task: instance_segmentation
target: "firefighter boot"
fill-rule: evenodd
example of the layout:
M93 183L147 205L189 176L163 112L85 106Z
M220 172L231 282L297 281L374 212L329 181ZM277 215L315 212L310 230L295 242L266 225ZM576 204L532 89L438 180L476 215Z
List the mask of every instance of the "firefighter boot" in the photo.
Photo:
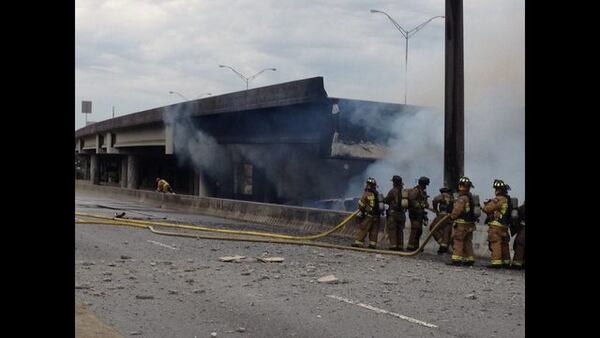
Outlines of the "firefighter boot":
M364 243L362 241L356 240L350 245L353 247L364 247Z
M448 247L447 245L441 244L437 252L438 255L441 255L447 252L448 252Z

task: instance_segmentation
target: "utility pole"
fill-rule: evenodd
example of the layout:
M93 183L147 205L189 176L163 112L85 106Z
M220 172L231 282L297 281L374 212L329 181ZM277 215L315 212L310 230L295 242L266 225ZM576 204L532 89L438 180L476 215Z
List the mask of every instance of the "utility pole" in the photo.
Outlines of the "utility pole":
M444 140L444 182L449 187L456 191L458 187L458 178L464 174L464 74L463 41L463 0L445 0L445 15L446 19L445 34L445 117Z
M114 113L115 115L114 108L116 107L112 106L112 118L114 118Z

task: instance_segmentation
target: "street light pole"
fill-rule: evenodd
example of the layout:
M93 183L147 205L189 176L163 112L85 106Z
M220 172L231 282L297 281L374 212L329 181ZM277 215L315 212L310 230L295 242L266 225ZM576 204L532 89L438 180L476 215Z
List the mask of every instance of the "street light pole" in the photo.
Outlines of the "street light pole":
M408 75L408 45L409 41L408 36L405 40L406 44L405 49L405 99L404 103L406 106L407 102L407 95L408 85L407 81Z
M436 18L446 18L443 16L435 16L429 19L410 30L406 30L401 27L391 16L386 13L382 11L371 9L370 12L373 13L381 13L387 16L388 18L401 33L406 40L405 47L405 100L404 104L408 103L407 102L407 82L408 60L408 41L410 37L411 37L428 23Z
M219 65L220 68L228 68L231 70L246 82L246 90L248 90L249 86L249 82L254 79L259 75L268 70L275 71L276 71L276 68L266 68L253 75L249 77L247 77L242 74L231 67L226 65Z

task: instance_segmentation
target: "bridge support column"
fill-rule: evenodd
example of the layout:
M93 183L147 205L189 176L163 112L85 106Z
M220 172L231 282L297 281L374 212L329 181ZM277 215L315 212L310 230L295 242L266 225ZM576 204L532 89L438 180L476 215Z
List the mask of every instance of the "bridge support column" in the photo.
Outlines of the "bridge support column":
M138 168L139 160L138 156L134 155L129 155L127 158L127 188L132 189L138 189L139 185L139 175Z
M203 173L196 170L193 170L193 194L197 196L203 197L207 197L206 186L206 184Z
M90 182L93 184L99 184L99 163L98 155L94 154L90 154Z
M128 166L128 157L126 156L121 156L121 165L120 184L121 188L127 188L128 176L127 178Z

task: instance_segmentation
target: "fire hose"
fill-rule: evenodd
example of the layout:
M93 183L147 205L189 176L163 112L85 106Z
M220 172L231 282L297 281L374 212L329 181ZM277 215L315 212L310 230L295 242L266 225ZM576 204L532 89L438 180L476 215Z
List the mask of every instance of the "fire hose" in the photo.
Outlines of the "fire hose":
M436 231L450 215L447 215L438 220L419 247L415 250L411 252L403 252L355 247L345 246L313 241L315 239L325 237L338 230L358 214L358 210L350 215L341 222L328 231L319 234L306 236L296 236L271 233L239 230L218 229L192 225L161 222L146 221L118 218L113 218L99 215L75 212L75 215L82 217L94 218L93 220L87 219L75 219L75 223L80 224L100 224L129 226L148 229L153 233L160 235L203 239L233 241L258 242L297 245L303 245L354 251L372 253L400 256L414 256L420 253ZM209 236L197 234L183 233L162 231L154 229L154 226L159 226L190 230L225 233L235 235L247 235L259 237L270 237L275 239L243 237L215 236Z
M246 235L296 240L313 240L328 236L330 234L338 230L353 218L359 212L357 211L348 216L341 222L329 230L319 234L304 236L296 236L262 232L239 230L220 229L188 224L178 224L162 222L137 220L102 216L100 215L76 212L74 215L108 220L116 220L120 222L127 222L142 225L154 225L201 231L213 232L217 232L238 235Z

